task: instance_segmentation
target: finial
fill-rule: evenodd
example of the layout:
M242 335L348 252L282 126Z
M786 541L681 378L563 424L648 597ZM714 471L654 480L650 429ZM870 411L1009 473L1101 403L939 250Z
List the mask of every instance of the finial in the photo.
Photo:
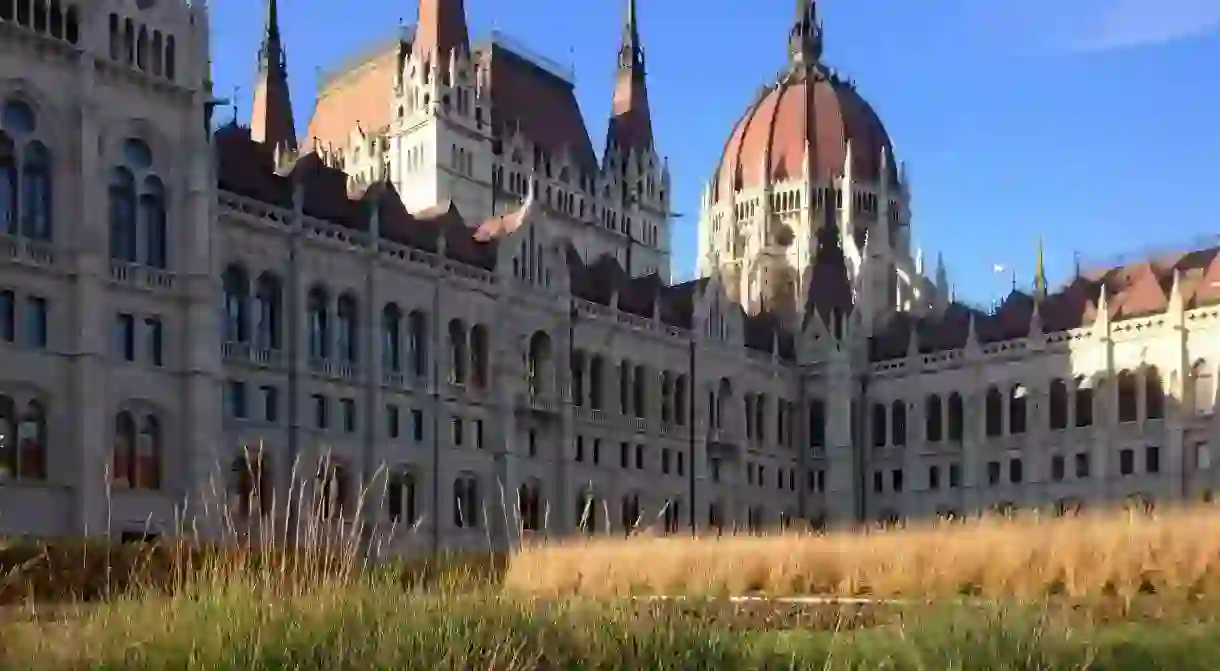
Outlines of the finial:
M1041 235L1038 240L1036 264L1034 283L1035 294L1040 297L1045 297L1047 293L1048 287L1045 274L1044 261L1044 249Z

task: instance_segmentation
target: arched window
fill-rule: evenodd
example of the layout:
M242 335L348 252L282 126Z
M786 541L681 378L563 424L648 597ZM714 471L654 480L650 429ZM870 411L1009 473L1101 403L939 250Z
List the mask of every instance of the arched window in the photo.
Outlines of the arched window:
M632 391L632 399L633 409L636 417L645 417L647 400L646 395L646 388L648 372L646 367L642 364L638 364L635 368L634 373Z
M70 4L65 14L65 39L71 44L76 45L79 40L79 20L77 7Z
M619 383L620 411L625 417L629 414L631 406L631 384L632 366L627 360L623 360L619 366Z
M470 334L471 361L472 365L471 380L474 387L480 389L487 388L489 381L489 339L487 327L479 324L473 327Z
M1002 435L1003 431L1003 394L997 387L992 386L987 389L985 400L985 429L987 437L996 437Z
M1162 379L1156 366L1149 366L1145 372L1145 404L1146 418L1150 420L1164 419L1165 411L1165 398Z
M1068 422L1068 389L1067 382L1061 378L1056 378L1051 381L1049 397L1049 426L1051 430L1063 430L1067 428Z
M165 40L164 70L164 74L167 79L174 80L176 76L176 55L175 40L174 36L168 35Z
M1088 427L1093 425L1094 405L1094 395L1091 381L1080 375L1075 381L1076 385L1074 406L1076 427Z
M137 259L136 248L137 235L135 183L133 173L126 168L119 167L111 171L109 191L110 249L112 259L133 264Z
M134 483L135 488L154 490L160 488L161 454L161 447L162 433L159 421L152 415L146 415L142 423L136 445L134 475Z
M884 447L887 443L887 406L883 403L874 403L872 410L872 429L873 443L874 447Z
M754 408L755 414L755 435L759 443L765 442L767 437L766 422L765 420L767 407L767 396L761 393L756 396Z
M678 426L685 426L689 414L688 403L688 392L689 380L686 375L678 375L675 381L674 388L674 400L675 422Z
M394 474L389 480L387 496L387 511L392 522L414 526L419 519L418 502L418 479L414 471L406 470Z
M167 267L167 227L164 185L161 180L155 176L149 176L144 181L144 188L140 198L140 220L145 236L144 262L149 267L163 269Z
M943 417L942 402L940 396L936 394L931 394L926 398L925 405L925 437L927 442L932 443L938 443L943 440Z
M960 445L964 439L964 404L962 396L956 392L952 392L948 399L948 426L949 440Z
M16 407L14 401L7 396L0 395L0 481L12 479L18 474L17 462L18 458L17 442L17 424Z
M13 235L18 234L18 217L17 176L18 170L14 144L10 136L5 131L0 131L0 234Z
M570 377L571 399L574 406L580 407L584 406L585 394L585 367L586 355L584 351L577 349L572 352L570 362Z
M324 287L316 286L310 290L307 300L307 305L309 329L309 355L311 359L319 361L330 359L329 299L329 295Z
M136 64L138 69L146 70L148 66L149 38L146 27L140 26L136 43Z
M590 535L596 533L598 521L598 501L595 493L593 490L586 488L581 493L577 500L576 518L576 526L578 530Z
M527 374L528 378L528 388L533 396L549 395L551 391L552 369L552 353L551 340L545 332L540 331L534 333L529 342Z
M237 456L231 464L232 490L231 510L238 519L246 519L255 513L262 517L266 517L270 514L273 497L271 489L270 471L265 454L260 450L256 452L245 451Z
M23 159L21 207L22 213L22 232L26 237L36 240L50 240L52 236L52 217L51 158L49 150L41 142L33 141L26 146Z
M359 334L358 322L359 318L358 305L355 297L348 293L344 293L339 297L337 307L338 327L337 340L339 353L345 363L353 365L357 364L359 360Z
M1118 420L1122 423L1130 423L1138 420L1138 405L1137 401L1138 391L1136 377L1129 371L1124 370L1117 375L1117 384Z
M282 294L281 282L275 274L265 271L257 280L255 294L255 346L261 350L279 350L281 346L281 330Z
M329 456L325 456L319 460L318 466L315 476L315 509L319 519L326 520L341 518L347 510L347 471L342 462Z
M589 389L589 403L591 408L595 410L601 410L603 407L604 381L604 358L601 354L596 354L591 357L589 364L589 379L588 383Z
M1009 433L1014 435L1026 433L1028 392L1026 387L1018 383L1013 386L1010 391L1009 406Z
M809 406L809 440L811 448L820 448L825 446L826 430L826 421L825 402L820 399L815 399L810 401Z
M660 416L662 424L669 424L672 420L672 379L669 371L662 371L660 378Z
M523 531L537 532L542 530L543 516L540 484L536 481L529 481L519 486L518 502L521 527Z
M400 372L402 367L401 354L401 328L402 316L401 311L395 303L387 303L383 309L382 316L382 365L385 371L395 373Z
M31 400L26 407L17 430L18 450L16 454L17 460L14 470L21 480L45 480L47 476L46 463L46 443L47 421L45 408L38 400Z
M1216 398L1215 375L1207 360L1201 359L1193 364L1191 371L1192 395L1196 414L1209 414L1215 411L1216 405Z
M427 323L427 316L422 312L417 310L410 313L408 319L409 334L410 340L409 345L412 364L412 373L419 378L427 374L427 344L428 340Z
M224 297L225 323L225 341L232 343L247 343L249 338L248 327L248 277L244 268L236 263L226 268L222 278Z
M891 429L892 437L891 441L893 445L901 447L906 445L907 440L906 411L906 405L904 401L900 400L896 400L892 402L891 411Z
M449 322L448 331L450 361L449 382L459 386L466 383L466 368L468 359L467 348L467 337L464 323L458 319L454 319Z
M114 486L125 488L135 486L135 445L137 438L136 422L132 414L127 411L121 411L115 416L114 429L114 443L112 455L112 465L111 481Z
M479 509L480 503L478 482L473 474L462 474L454 481L454 523L457 528L472 529L478 528L480 513Z

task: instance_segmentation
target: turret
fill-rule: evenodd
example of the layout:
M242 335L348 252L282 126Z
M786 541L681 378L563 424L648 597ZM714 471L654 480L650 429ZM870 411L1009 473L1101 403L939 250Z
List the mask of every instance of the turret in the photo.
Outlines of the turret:
M255 88L250 127L252 139L268 146L283 161L289 160L299 152L288 86L286 59L278 25L278 0L266 0L264 33L258 56L258 72Z
M639 34L636 6L636 0L627 0L625 16L618 56L618 62L607 141L607 156L617 149L624 161L632 154L652 152L654 143L646 80L645 57Z

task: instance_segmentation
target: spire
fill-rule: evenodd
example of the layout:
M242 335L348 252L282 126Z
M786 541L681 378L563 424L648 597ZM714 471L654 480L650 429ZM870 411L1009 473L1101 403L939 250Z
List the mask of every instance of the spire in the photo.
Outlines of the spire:
M789 54L792 67L812 67L819 63L822 55L823 45L823 34L822 27L817 14L817 0L796 0L796 14L789 35Z
M258 55L259 60L250 125L252 139L268 146L286 156L297 154L298 146L289 91L286 61L278 23L278 0L265 0L265 23L263 40Z
M618 65L612 103L612 110L607 140L607 154L612 146L617 146L620 151L647 151L653 148L652 124L645 77L645 59L638 28L636 0L626 0L626 10L618 58Z
M805 312L806 321L812 313L818 315L824 324L829 325L850 315L854 309L854 296L845 255L842 247L839 228L835 219L836 208L824 207L825 217L817 232L816 253L810 272Z
M431 59L431 63L443 72L447 72L454 54L469 55L470 51L468 32L463 0L420 0L416 30L413 46L413 53L418 58Z
M1045 275L1043 240L1039 238L1037 250L1036 265L1034 282L1035 296L1039 298L1044 298L1047 294L1048 287Z

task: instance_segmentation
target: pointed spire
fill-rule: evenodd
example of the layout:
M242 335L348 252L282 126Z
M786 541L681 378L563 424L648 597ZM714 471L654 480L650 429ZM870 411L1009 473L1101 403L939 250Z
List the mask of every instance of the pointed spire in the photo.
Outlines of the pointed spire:
M607 155L614 146L624 154L634 151L646 152L653 149L654 142L646 81L644 52L640 38L635 0L626 0L626 12L618 58L618 66L612 102L612 110L607 139Z
M823 37L822 26L818 18L817 9L817 0L796 0L796 13L789 35L789 53L791 65L795 68L801 67L808 68L814 67L820 62L823 48Z
M265 0L265 23L263 40L258 53L259 62L250 125L252 139L279 150L282 156L291 156L297 154L298 146L289 91L286 61L278 23L278 0Z
M1046 298L1048 287L1045 274L1044 259L1044 248L1041 236L1038 241L1034 285L1034 293L1037 298Z
M846 257L843 250L834 207L825 207L823 220L817 231L816 252L810 271L805 311L806 320L812 312L820 314L825 324L833 325L838 318L851 314L854 309L854 295L848 270Z
M470 52L468 32L463 0L420 0L418 18L414 42L412 46L415 57L429 59L433 67L447 71L450 66L450 60L454 55L468 56Z

